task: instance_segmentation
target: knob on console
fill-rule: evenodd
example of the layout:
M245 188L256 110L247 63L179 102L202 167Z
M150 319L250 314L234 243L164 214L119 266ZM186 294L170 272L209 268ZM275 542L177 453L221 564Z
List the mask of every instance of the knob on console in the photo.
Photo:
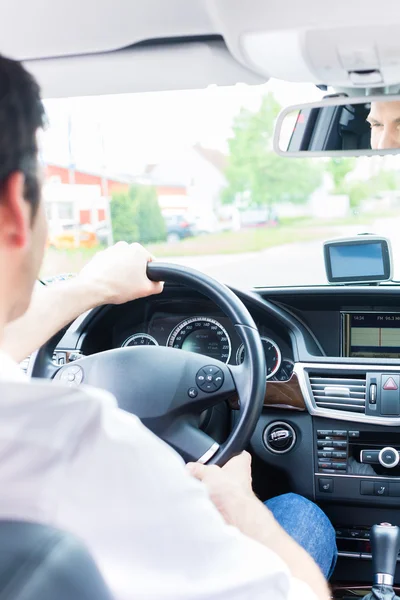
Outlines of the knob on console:
M264 443L271 452L278 454L283 454L289 452L294 446L296 442L296 434L294 428L286 422L276 421L266 427L263 436Z
M388 468L393 468L397 466L400 460L400 456L398 451L391 447L387 447L380 450L378 458L380 463L383 467Z

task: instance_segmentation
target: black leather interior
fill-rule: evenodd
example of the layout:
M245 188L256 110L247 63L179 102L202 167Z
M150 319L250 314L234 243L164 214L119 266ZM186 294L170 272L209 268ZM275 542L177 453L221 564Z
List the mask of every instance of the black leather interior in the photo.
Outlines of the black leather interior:
M85 548L74 536L49 526L27 522L13 521L0 521L0 600L113 600L111 595L95 563Z

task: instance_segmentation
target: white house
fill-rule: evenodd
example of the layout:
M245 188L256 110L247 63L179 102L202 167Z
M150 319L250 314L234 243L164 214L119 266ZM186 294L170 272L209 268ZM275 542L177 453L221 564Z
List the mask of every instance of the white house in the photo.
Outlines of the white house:
M180 205L178 202L179 198L175 197L174 208L175 213L180 210L184 213L189 213L198 221L212 221L216 219L215 215L220 203L220 195L222 190L227 184L224 173L226 165L226 157L217 150L205 148L198 144L192 147L171 156L167 156L156 164L148 165L145 170L145 176L148 182L158 188L168 189L177 186L184 187L187 193L180 197ZM171 212L171 197L159 195L159 201L163 212Z

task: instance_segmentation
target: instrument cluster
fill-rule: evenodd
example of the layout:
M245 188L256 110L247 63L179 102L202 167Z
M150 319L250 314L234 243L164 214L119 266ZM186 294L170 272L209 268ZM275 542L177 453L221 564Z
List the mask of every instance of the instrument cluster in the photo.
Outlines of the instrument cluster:
M174 317L162 316L154 319L143 327L144 331L130 332L117 336L116 344L123 347L131 346L162 345L191 352L199 353L226 363L239 365L243 362L245 353L244 347L233 328L228 319L222 317L217 319L212 316L201 315L188 317L176 323ZM269 335L263 335L262 328L260 332L267 365L267 379L274 381L288 381L293 374L294 363L286 347L282 348L282 342L279 343Z

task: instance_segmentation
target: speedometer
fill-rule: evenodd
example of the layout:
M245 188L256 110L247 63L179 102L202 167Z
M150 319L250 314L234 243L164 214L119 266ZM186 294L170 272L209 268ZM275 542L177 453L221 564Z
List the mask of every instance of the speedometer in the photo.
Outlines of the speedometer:
M216 320L212 318L200 316L187 319L178 324L171 333L168 340L167 345L171 347L185 350L191 352L200 353L223 362L228 363L231 355L231 340L225 328Z
M281 354L280 350L278 346L274 341L269 338L265 337L261 337L261 339L264 350L267 368L267 379L269 379L275 375L279 369L281 364ZM238 365L242 364L244 360L244 356L245 350L243 344L241 344L237 352L236 357L236 361Z
M133 346L158 345L157 341L153 337L146 333L137 333L132 335L125 340L122 345L123 347L128 346Z

